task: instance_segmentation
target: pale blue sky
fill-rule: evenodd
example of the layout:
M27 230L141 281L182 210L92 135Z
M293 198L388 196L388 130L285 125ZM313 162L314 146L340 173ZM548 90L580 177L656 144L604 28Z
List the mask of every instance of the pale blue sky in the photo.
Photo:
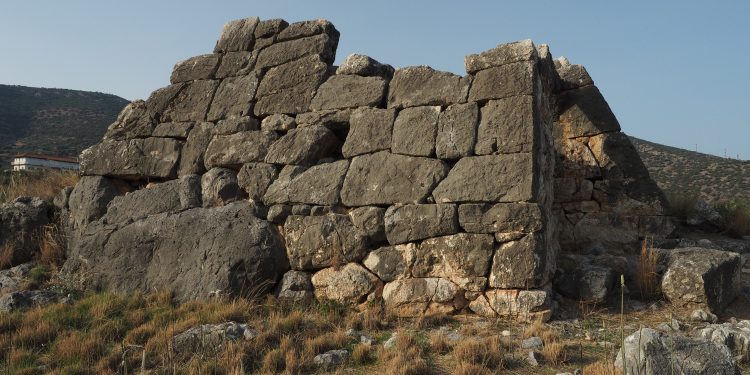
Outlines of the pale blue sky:
M191 56L211 52L222 25L228 20L256 15L265 18L282 18L291 21L319 18L330 19L342 34L336 61L353 52L363 53L398 67L422 64L464 75L463 56L489 49L500 43L529 38L539 44L548 43L555 58L561 55L586 66L628 134L665 144L710 153L750 159L750 121L745 113L750 104L750 1L723 2L681 1L662 2L650 1L607 2L603 1L354 1L287 1L283 0L205 1L0 0L0 83L88 90L112 93L129 99L144 98L154 89L166 85L174 62Z

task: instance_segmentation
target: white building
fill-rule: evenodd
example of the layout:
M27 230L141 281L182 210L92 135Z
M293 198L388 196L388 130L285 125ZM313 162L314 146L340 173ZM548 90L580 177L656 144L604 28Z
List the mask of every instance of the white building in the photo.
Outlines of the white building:
M13 171L19 171L41 169L77 170L79 169L79 164L76 158L70 157L61 157L30 153L16 154L11 164Z

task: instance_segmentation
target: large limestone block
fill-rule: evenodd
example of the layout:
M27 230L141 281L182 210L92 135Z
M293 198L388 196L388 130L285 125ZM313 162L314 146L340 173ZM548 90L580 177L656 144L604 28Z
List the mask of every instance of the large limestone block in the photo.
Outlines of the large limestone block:
M624 347L617 354L615 365L626 373L631 374L658 375L676 373L687 375L734 375L739 373L734 356L727 346L715 343L706 339L686 337L661 333L650 328L642 328L624 339Z
M358 156L353 159L345 180L341 193L342 204L352 207L371 205L387 205L399 203L422 203L436 184L448 174L448 166L440 160L392 154L384 151L379 153Z
M383 281L388 282L398 279L403 279L411 276L411 270L417 251L417 247L414 243L401 245L382 247L371 251L363 261L363 265L376 275Z
M417 278L413 279L402 279L393 281L386 284L383 290L383 298L386 308L399 316L407 317L445 313L450 313L455 311L454 300L459 294L460 289L454 284L447 280L439 278Z
M277 39L279 41L283 41L302 38L316 35L323 34L338 38L339 33L330 21L322 19L317 19L315 20L311 20L296 22L288 25L279 32Z
M429 238L453 234L459 231L457 210L455 205L447 204L409 204L407 205L395 205L390 207L386 210L384 218L385 224L385 232L389 243L393 245Z
M328 110L303 113L298 114L295 119L299 127L312 126L324 126L332 130L341 130L349 128L349 123L352 110L348 109L342 110Z
M108 206L107 212L104 218L105 222L112 224L122 223L137 220L155 214L171 212L176 212L182 209L180 196L181 184L181 180L171 180L166 182L157 184L151 187L137 190L124 195L115 197ZM196 181L192 181L192 190L196 191L200 191L200 186Z
M520 95L535 95L535 84L538 76L535 61L523 61L490 68L477 72L472 84L469 92L468 101L481 101L495 99L500 99Z
M349 54L336 71L336 75L346 75L344 74L364 76L368 77L373 76L381 77L389 81L393 77L394 69L391 65L386 64L382 64L368 56L359 54Z
M671 303L678 306L706 307L718 314L739 295L741 286L741 272L742 262L740 254L704 248L686 248L669 251L667 269L662 279L661 290Z
M489 281L490 287L503 288L532 288L544 286L549 279L555 256L557 251L547 241L543 233L535 233L526 235L520 239L499 244L493 258Z
M338 42L338 34L334 35L321 34L317 35L289 41L279 42L263 49L259 52L255 67L256 71L276 66L308 56L319 56L321 60L328 64L332 64L335 57L335 53Z
M250 74L242 76L226 78L222 80L217 89L212 101L208 116L208 121L215 121L227 118L238 118L244 116L251 115L256 90L258 86L258 77L254 74Z
M322 159L333 155L340 145L340 141L337 138L328 128L321 126L311 126L292 129L286 134L271 145L265 158L266 163L277 164L311 165Z
M558 100L558 111L560 115L559 120L560 124L565 127L564 136L568 138L596 135L607 132L615 132L620 131L620 125L608 104L596 86L590 85L576 89L568 90L561 93Z
M532 154L526 153L520 154L493 155L462 158L457 162L448 175L432 192L436 203L463 202L508 202L533 201L538 198L535 186L539 178L533 174L538 173L533 166Z
M253 49L254 43L254 32L259 22L259 17L249 17L251 18L240 19L231 21L224 25L223 29L214 49L214 53L237 51L249 51Z
M391 149L393 153L416 156L423 156L427 157L434 156L435 150L435 142L440 112L440 106L421 106L408 108L401 110L398 115L393 126L393 143Z
M363 77L355 75L334 75L324 82L319 88L311 104L313 110L343 109L347 108L366 107L377 107L381 105L385 96L387 88L387 82L383 79L379 77Z
M384 217L386 209L379 207L366 206L353 209L349 213L353 223L358 228L374 243L384 242L386 240L385 231Z
M524 152L532 152L535 145L539 145L541 141L541 125L535 112L534 100L532 96L523 95L510 97L503 99L490 101L481 109L481 120L479 124L475 151L477 155L484 155L498 153L502 154Z
M156 124L155 119L151 118L146 101L140 100L136 100L126 105L119 114L115 122L110 124L104 137L108 139L120 140L134 138L146 137L151 136Z
M356 304L364 302L368 295L375 290L380 283L377 277L360 265L356 263L349 263L339 269L335 267L327 268L316 272L312 277L312 282L316 298L336 301L342 303Z
M188 135L187 139L182 148L178 175L183 176L195 174L201 174L205 172L205 165L204 158L206 150L212 138L212 131L214 127L214 123L204 122L195 124Z
M195 123L189 122L185 123L161 123L157 125L152 133L154 137L159 137L174 138L182 140L185 140L187 137L194 124Z
M560 78L561 90L569 90L579 88L584 86L593 85L594 83L584 66L581 65L571 64L566 58L562 57L555 60L555 65L557 73Z
M105 286L112 290L127 293L135 291L172 290L177 300L204 299L215 293L232 296L247 296L271 290L276 282L288 268L283 243L276 229L269 223L254 216L252 206L246 202L238 202L224 206L213 208L194 208L175 214L157 214L114 230L92 225L88 230L95 240L78 242L80 246L76 247L76 256L68 259L63 269L65 273L84 272L92 285Z
M288 217L284 225L284 236L286 244L288 259L293 269L300 270L312 270L324 268L351 262L357 262L365 256L367 248L365 237L353 224L347 215L333 214L318 216L301 216L293 215Z
M105 140L83 151L80 156L81 174L86 175L98 175L125 178L136 178L140 179L153 178L169 179L175 177L178 160L179 162L181 142L167 138L146 138L119 141L113 140Z
M19 197L13 200L0 205L0 247L10 246L4 249L2 268L8 268L28 261L38 254L39 250L41 232L46 225L50 224L53 215L54 207L49 203L37 197Z
M483 291L487 282L486 275L490 265L494 248L494 240L492 235L486 234L476 234L460 233L453 235L427 239L420 244L414 257L412 272L412 277L440 277L450 280L462 289L473 291Z
M248 194L249 199L256 201L260 201L270 185L276 178L278 174L276 167L272 165L264 163L248 163L243 165L239 172L237 177L239 186Z
M339 195L349 163L346 159L335 162L320 164L306 169L302 167L288 166L284 167L279 177L268 189L262 200L266 205L281 204L305 204L329 206L339 203Z
M307 301L313 298L313 287L310 274L306 272L291 270L284 274L283 278L279 283L276 290L276 296L282 300L289 300L297 302L303 301Z
M230 169L222 168L213 168L201 176L201 189L202 203L204 207L221 206L241 199L245 197L244 193L240 188L238 184L236 172Z
M216 54L208 54L194 57L178 62L174 68L170 80L171 83L185 82L202 79L212 79L218 67L220 60L220 55Z
M487 204L475 204L471 203L459 205L458 212L459 223L464 231L472 233L506 233L510 232L529 233L544 230L544 208L538 204L532 203L509 203Z
M392 132L396 114L395 110L391 109L359 108L352 112L349 119L350 129L342 148L342 153L344 157L349 158L362 154L385 150L389 150L392 142Z
M274 114L291 114L307 112L315 92L328 75L328 65L316 55L311 55L270 69L266 72L261 81L256 93L257 102L254 108L255 116L264 116Z
M249 74L253 67L257 58L257 52L252 52L238 51L236 52L228 52L224 54L214 76L218 79L223 79L228 77L241 76Z
M517 62L536 60L538 52L532 41L529 39L500 45L490 50L477 54L469 55L465 57L465 68L468 74L473 74L481 70Z
M551 316L550 303L550 297L548 292L544 290L491 289L487 291L481 296L469 304L469 308L476 313L488 317L496 317L509 318L517 321L526 322L545 321L549 320Z
M254 131L246 131L228 135L217 135L213 137L207 147L204 158L207 170L214 167L238 167L246 163L263 161L272 144L279 138L274 132Z
M162 122L175 122L202 121L206 120L206 115L219 82L212 80L198 80L187 84L169 103L161 117Z
M451 73L438 71L426 66L416 66L397 69L389 85L388 102L388 108L399 108L428 105L445 106L456 103L465 102L471 80Z
M73 229L79 229L94 221L98 220L106 214L108 204L121 193L113 180L106 177L96 176L82 176L72 191L68 200L68 206L70 214L68 220Z
M445 111L440 114L435 148L437 157L441 159L454 160L473 155L477 136L478 108L477 103L467 103L465 104L455 104L447 107Z
M253 117L247 116L242 116L218 121L211 131L215 135L228 135L240 132L261 130L261 128L258 120Z
M271 19L267 20L261 20L255 30L255 50L257 51L272 44L277 40L278 36L289 24L284 19Z

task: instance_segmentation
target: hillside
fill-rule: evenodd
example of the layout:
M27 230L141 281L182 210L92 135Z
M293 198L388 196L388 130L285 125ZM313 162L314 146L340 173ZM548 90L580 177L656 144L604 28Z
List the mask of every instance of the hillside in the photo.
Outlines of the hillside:
M111 94L61 89L36 88L19 86L0 85L0 165L8 165L13 154L20 152L37 152L47 154L65 156L77 156L80 151L96 143L103 135L108 125L114 121L118 113L129 101Z
M630 137L653 178L666 193L675 193L682 192L693 195L699 195L709 201L714 202L737 199L750 203L750 161L744 161L719 157L649 142L634 137Z

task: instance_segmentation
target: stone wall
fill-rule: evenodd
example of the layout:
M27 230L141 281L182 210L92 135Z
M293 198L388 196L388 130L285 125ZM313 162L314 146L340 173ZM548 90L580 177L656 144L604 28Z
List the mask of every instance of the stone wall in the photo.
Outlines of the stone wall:
M177 63L169 86L157 90L146 100L128 104L100 143L81 153L81 171L84 176L66 200L71 241L64 272L81 277L90 285L126 291L172 288L179 299L203 298L215 294L247 295L275 289L280 298L324 298L355 304L376 299L401 316L468 310L484 315L529 319L550 317L550 292L560 242L569 249L600 242L627 244L659 223L661 197L595 86L582 67L553 61L548 48L525 41L503 45L465 58L466 77L421 66L394 69L363 55L351 55L338 67L333 66L339 34L332 24L322 20L293 23L252 18L227 23L213 52Z

